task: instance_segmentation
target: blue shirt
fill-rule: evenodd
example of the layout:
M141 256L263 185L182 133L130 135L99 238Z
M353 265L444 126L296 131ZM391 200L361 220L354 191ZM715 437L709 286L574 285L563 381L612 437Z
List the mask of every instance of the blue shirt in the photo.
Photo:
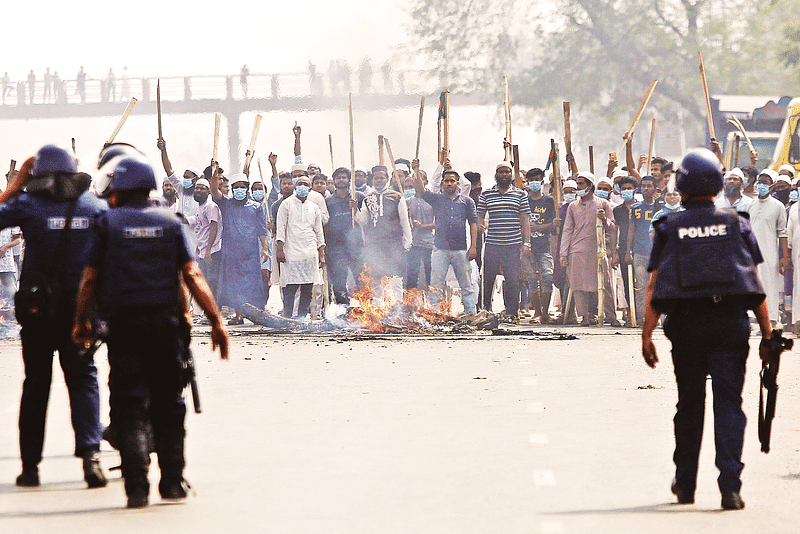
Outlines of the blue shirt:
M652 245L649 233L652 220L655 214L662 209L662 204L654 201L654 204L645 204L644 201L633 203L630 210L630 220L633 225L633 235L632 254L649 257Z
M0 206L0 228L19 226L22 230L26 242L25 257L22 266L21 278L24 279L28 273L51 273L54 268L54 262L69 203L65 201L57 201L45 196L22 193ZM71 225L69 241L64 258L62 288L67 291L77 291L86 262L82 254L88 242L97 217L107 209L106 202L86 191L77 201Z
M484 214L489 213L489 224L486 236L486 244L497 245L523 245L521 226L520 215L530 215L530 209L527 196L525 192L512 186L503 194L495 186L482 192L477 207L477 214Z
M434 241L435 248L442 250L467 250L466 228L464 224L468 223L477 223L477 216L474 202L469 196L458 195L452 200L444 194L425 191L421 198L432 207L436 226Z

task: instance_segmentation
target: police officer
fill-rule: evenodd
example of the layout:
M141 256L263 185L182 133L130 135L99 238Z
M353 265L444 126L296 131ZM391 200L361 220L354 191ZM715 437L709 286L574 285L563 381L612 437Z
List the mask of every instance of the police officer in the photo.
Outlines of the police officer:
M99 419L99 391L94 361L82 359L70 337L71 325L75 310L75 299L83 265L79 257L89 236L95 217L106 209L105 203L87 191L90 181L89 175L78 173L75 159L68 151L53 145L46 145L23 164L18 175L0 197L0 228L20 226L25 236L26 250L16 302L17 319L21 326L22 353L25 372L19 418L19 437L22 471L15 481L18 486L30 487L39 485L38 465L42 458L46 415L52 375L52 359L57 349L70 400L72 425L75 435L75 456L83 459L84 478L90 488L105 487L106 480L100 467L99 448L102 430ZM63 234L67 217L72 220L67 234ZM25 187L27 192L19 193Z
M748 219L733 211L714 208L713 200L722 188L723 182L720 160L708 149L694 149L685 156L677 173L677 185L685 211L671 213L654 223L655 234L648 269L652 274L647 290L645 315L642 333L642 353L647 364L653 368L659 360L651 337L660 314L665 314L664 333L671 342L679 398L674 419L676 473L671 488L681 505L694 503L699 454L703 430L706 378L711 375L714 409L716 465L720 471L718 484L722 497L722 508L727 510L744 509L744 502L740 496L742 463L741 459L746 419L741 406L750 328L747 311L754 310L763 337L759 351L762 359L768 355L765 341L771 337L771 329L763 290L756 272L756 264L763 261Z
M185 308L181 279L207 315L211 325L212 348L220 347L221 357L227 359L227 335L209 288L192 256L183 234L180 220L167 208L151 207L147 197L156 186L153 168L140 156L123 157L117 164L109 185L111 209L99 218L86 253L87 263L81 283L73 336L76 342L88 347L92 333L91 314L95 304L108 325L107 340L110 369L109 385L112 423L118 435L122 474L129 508L139 508L148 505L149 485L148 418L151 424L161 475L159 490L162 499L184 499L188 487L183 479L185 403L182 396L185 380L183 356L185 347L183 315Z

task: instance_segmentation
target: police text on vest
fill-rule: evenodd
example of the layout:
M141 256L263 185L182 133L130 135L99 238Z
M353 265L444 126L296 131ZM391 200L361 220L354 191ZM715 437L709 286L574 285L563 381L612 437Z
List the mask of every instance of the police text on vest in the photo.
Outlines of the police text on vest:
M727 228L726 224L715 224L717 225L712 225L692 227L682 227L678 228L678 235L679 239L690 238L690 239L699 238L703 238L711 236L722 236L727 235Z
M124 227L124 237L127 239L150 238L158 238L163 237L163 227Z

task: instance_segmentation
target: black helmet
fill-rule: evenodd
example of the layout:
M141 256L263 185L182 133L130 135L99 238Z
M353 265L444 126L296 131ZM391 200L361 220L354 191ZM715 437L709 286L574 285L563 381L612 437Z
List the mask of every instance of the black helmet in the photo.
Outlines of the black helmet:
M42 147L37 153L31 170L31 174L36 177L42 177L52 175L58 173L72 174L77 173L77 163L73 155L65 149L51 144Z
M697 148L690 151L684 156L676 173L676 185L679 192L689 195L716 195L722 190L723 184L722 166L717 156L707 148Z
M154 171L148 162L142 156L129 156L122 159L118 162L111 179L111 183L109 187L110 191L119 191L141 189L153 190L157 188Z

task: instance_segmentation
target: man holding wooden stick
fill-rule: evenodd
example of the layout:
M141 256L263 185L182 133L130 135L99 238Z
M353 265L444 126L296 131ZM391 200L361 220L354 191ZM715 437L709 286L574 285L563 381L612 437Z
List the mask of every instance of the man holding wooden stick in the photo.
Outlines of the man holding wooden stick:
M357 285L364 266L363 257L363 238L360 226L354 225L352 212L361 208L365 195L358 191L355 192L355 197L351 196L351 174L349 169L341 167L334 171L333 176L334 183L336 188L334 194L327 198L326 202L330 216L329 220L325 227L326 255L334 299L337 304L349 305L349 294L347 288L348 271L352 275Z
M174 207L175 212L181 215L191 229L187 232L192 250L196 249L196 219L198 204L194 197L194 189L196 181L201 177L201 172L197 167L191 166L186 168L183 174L182 180L176 177L170 160L168 154L165 140L162 138L157 140L157 146L161 154L162 165L167 176L167 180L171 183L177 194L177 200Z
M580 171L576 179L578 201L570 204L566 213L560 252L560 264L567 268L569 283L575 297L577 314L583 316L582 327L598 323L593 314L597 311L598 281L598 247L596 231L596 222L599 218L605 227L606 241L611 243L611 235L615 227L612 208L609 201L597 198L594 194L596 180L594 175L587 171ZM616 316L609 266L606 258L604 273L604 293L610 297L604 300L604 312L612 326L621 326Z

